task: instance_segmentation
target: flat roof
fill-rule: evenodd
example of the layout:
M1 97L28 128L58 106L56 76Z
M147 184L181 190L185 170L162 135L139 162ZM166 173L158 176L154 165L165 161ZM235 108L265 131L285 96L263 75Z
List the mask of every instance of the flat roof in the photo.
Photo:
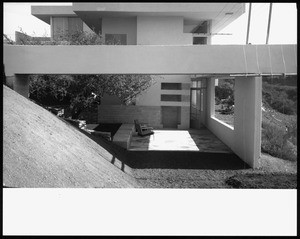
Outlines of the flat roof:
M218 32L240 16L245 12L245 3L83 3L77 2L73 4L73 11L77 13L77 15L82 16L88 12L90 17L109 16L182 16L186 24L198 24L204 20L212 20L213 26L212 32Z
M77 16L76 13L74 13L72 6L31 6L31 14L36 17L48 24L50 24L50 17L53 16Z
M31 14L50 25L50 16L77 16L84 19L88 12L89 18L97 18L105 16L125 17L136 16L182 16L186 24L196 24L205 20L212 20L213 26L212 32L218 32L240 16L245 12L245 3L84 3L76 2L71 6L31 6Z

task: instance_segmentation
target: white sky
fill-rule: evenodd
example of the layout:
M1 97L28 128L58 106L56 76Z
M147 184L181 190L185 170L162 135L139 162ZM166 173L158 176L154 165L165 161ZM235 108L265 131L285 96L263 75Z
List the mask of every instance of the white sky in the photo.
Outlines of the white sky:
M3 29L4 33L14 40L15 31L19 31L21 29L30 36L50 36L50 26L37 18L31 15L31 5L72 5L72 3L60 3L56 2L54 3L3 3L3 10L4 24ZM269 40L269 44L297 44L297 14L296 3L273 3L271 26ZM269 3L252 3L251 23L249 37L249 43L254 44L265 44L266 40L269 7ZM246 44L246 36L249 4L246 4L246 9L245 13L221 31L221 33L230 33L233 35L214 36L212 39L212 44Z

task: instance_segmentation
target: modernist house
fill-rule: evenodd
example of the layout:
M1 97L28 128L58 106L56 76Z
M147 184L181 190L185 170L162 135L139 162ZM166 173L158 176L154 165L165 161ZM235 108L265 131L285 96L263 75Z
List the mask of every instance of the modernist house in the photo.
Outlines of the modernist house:
M28 98L28 74L143 74L158 75L162 77L147 90L137 97L135 105L124 106L110 96L105 96L99 111L98 122L132 123L135 118L156 128L186 129L206 127L251 167L259 167L261 140L261 115L262 75L281 74L297 74L297 52L296 45L211 45L211 37L245 12L245 3L73 3L73 6L32 6L32 15L51 25L51 38L58 38L63 34L80 30L102 34L107 44L116 41L119 45L79 46L4 46L4 62L7 77L13 82L14 90ZM215 108L215 80L229 77L235 79L235 104L234 127L226 124L214 117Z

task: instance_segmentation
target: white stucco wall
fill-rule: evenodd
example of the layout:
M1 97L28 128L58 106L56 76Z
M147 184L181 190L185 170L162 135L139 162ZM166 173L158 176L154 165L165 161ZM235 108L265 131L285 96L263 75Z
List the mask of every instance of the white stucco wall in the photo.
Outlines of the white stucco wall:
M215 84L215 80L209 80L207 90L207 99L208 103L206 127L214 134L245 162L250 166L256 168L260 166L261 140L261 119L262 115L261 113L262 91L262 81L261 77L235 77L235 88L234 92L235 96L234 125L233 127L222 122L214 117Z
M161 90L161 83L165 82L166 83L185 83L190 84L190 76L188 75L163 75L156 78L156 82L149 88L138 96L136 102L137 105L152 106L159 106L163 105L176 106L189 106L189 101L188 104L181 104L187 102L161 102L161 94L174 94L174 93L182 95L188 95L190 94L189 90Z
M136 34L137 36L137 22L136 17L103 17L102 20L102 33L104 37L106 33L107 34L127 34L127 45L136 45L137 41Z
M183 33L183 17L167 17L159 16L155 17L141 16L137 16L137 44L140 45L192 45L192 35L187 33Z
M235 139L234 144L234 152L247 163L252 167L256 168L260 166L261 140L261 121L262 115L261 111L262 95L262 77L236 77L235 80L235 88L234 92L235 98L234 126Z
M182 83L190 86L190 75L162 75L157 78L155 83L149 88L137 97L136 102L136 106L159 106L157 107L165 106L169 106L180 107L180 124L178 125L178 129L189 129L190 125L190 91L187 86L180 90L161 90L161 83ZM161 94L173 94L185 96L189 101L173 102L165 101L161 101Z

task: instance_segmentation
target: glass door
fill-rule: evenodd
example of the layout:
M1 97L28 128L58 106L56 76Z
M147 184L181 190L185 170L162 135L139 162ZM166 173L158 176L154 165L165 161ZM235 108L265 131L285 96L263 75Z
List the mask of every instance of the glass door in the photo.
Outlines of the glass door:
M202 80L194 81L192 82L192 86L190 90L190 127L196 129L200 129L204 127L205 120L206 114L205 106L206 104L206 79L200 79Z

